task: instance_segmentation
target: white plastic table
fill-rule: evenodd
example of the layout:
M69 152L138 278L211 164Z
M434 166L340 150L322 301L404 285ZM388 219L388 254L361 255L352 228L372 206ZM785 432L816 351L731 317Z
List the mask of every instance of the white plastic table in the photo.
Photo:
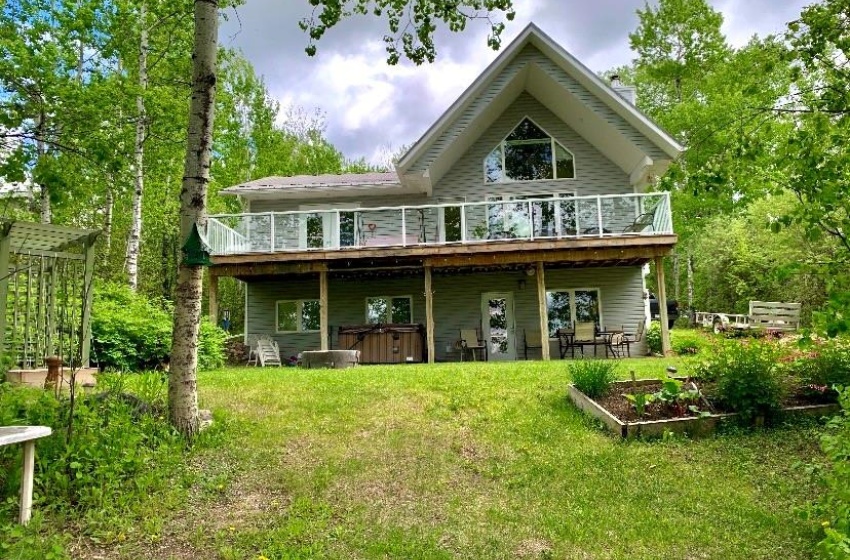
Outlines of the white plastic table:
M19 443L23 443L23 470L21 486L20 523L25 525L29 522L32 511L32 499L34 472L35 440L51 435L52 431L50 427L42 426L9 426L0 428L0 447Z

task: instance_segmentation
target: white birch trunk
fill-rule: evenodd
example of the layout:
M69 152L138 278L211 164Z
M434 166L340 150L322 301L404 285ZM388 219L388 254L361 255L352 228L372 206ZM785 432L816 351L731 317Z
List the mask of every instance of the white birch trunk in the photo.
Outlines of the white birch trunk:
M676 302L680 302L680 285L681 277L680 262L678 252L674 250L672 255L673 273L673 279L674 283L673 292L673 298Z
M693 257L689 252L687 258L687 288L688 308L692 318L694 317L693 311L694 309L694 280Z
M192 80L187 148L181 194L180 222L181 244L186 240L194 223L206 224L206 194L211 164L216 74L218 0L194 0L194 17L195 25ZM186 266L180 262L175 297L173 334L169 381L169 411L172 424L188 439L197 434L199 427L196 372L197 364L198 336L201 318L202 285L203 269L198 266Z
M39 183L40 191L40 219L41 223L47 224L51 223L52 217L49 187L43 183ZM37 157L39 161L46 155L46 145L43 139L46 122L46 117L42 109L37 117L36 128L36 139Z
M104 266L108 265L111 254L113 220L114 208L114 195L113 190L114 178L110 174L109 183L110 183L106 190L106 196L104 212Z
M138 65L138 79L139 93L136 99L137 113L134 152L134 192L133 196L131 226L128 240L126 258L126 268L128 276L128 283L131 289L136 291L138 287L138 266L142 228L142 213L144 182L144 147L146 123L146 110L144 96L148 81L147 72L148 34L146 19L147 15L146 1L142 1L140 5L139 17L140 21L140 33Z

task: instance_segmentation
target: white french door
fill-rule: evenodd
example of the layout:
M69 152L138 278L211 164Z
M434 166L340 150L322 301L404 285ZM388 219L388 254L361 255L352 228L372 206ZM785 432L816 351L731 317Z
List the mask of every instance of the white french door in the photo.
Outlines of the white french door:
M487 347L489 360L516 360L516 344L513 293L484 293L482 297L482 338Z

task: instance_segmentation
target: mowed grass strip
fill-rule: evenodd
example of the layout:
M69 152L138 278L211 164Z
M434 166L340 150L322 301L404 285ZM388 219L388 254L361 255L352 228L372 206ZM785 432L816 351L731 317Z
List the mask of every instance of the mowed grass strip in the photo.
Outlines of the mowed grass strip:
M755 433L731 433L709 439L623 442L609 435L571 405L565 397L569 376L567 362L452 363L434 366L367 366L341 371L286 368L242 368L200 374L201 406L212 409L225 427L220 448L195 457L202 488L188 510L175 514L175 528L145 554L158 558L181 557L180 550L214 558L808 558L813 538L795 511L813 497L815 488L796 464L817 454L816 427L799 425ZM687 366L681 359L622 360L621 375L660 376L668 365Z

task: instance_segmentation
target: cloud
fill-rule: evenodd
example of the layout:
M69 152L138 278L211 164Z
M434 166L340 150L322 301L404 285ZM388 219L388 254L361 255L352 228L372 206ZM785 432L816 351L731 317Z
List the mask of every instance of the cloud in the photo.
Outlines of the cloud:
M386 23L374 17L359 16L343 21L321 40L317 57L306 57L307 36L298 28L298 21L311 13L308 0L248 0L221 26L222 45L239 48L264 78L272 95L284 105L294 104L309 109L321 109L327 116L327 136L347 157L363 157L378 162L388 146L397 147L413 143L497 55L486 44L487 26L482 22L472 22L463 34L454 34L442 28L437 33L438 61L418 67L408 62L388 67L382 39ZM506 45L532 20L593 70L600 71L629 63L633 57L628 45L628 35L638 24L635 10L644 6L644 0L595 0L591 5L579 0L514 0L518 18L509 24L504 36ZM797 17L807 0L712 0L712 4L725 15L723 31L734 45L744 45L754 34L764 35L782 32L787 22Z

